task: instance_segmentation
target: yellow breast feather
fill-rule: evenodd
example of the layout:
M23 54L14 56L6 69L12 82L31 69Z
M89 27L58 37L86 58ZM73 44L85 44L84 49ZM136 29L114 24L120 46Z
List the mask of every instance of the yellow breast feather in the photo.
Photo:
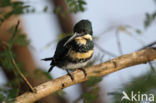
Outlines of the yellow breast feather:
M93 54L94 50L89 50L88 52L82 53L71 50L69 52L69 56L73 59L85 59L90 58Z
M92 36L88 34L83 36L77 37L75 39L78 44L82 44L85 45L87 41L86 39L91 40L92 40Z
M84 38L90 40L92 40L92 36L89 34L82 36Z

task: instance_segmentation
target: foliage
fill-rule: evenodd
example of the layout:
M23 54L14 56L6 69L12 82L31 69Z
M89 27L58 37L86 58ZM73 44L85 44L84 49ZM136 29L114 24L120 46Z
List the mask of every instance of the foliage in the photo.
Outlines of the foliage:
M140 92L142 94L147 93L145 94L150 94L152 93L153 94L155 90L156 92L155 84L156 86L156 73L152 71L153 72L149 72L142 75L138 77L133 78L129 83L123 85L123 87L118 90L120 91L113 92L108 94L111 94L113 97L113 103L143 103L141 102L136 101L131 101L125 100L121 101L122 95L123 97L122 91L125 91L128 95L129 96L131 95L131 91L134 91L132 92L136 93Z
M16 54L13 52L12 45L18 45L25 46L29 44L29 42L26 38L26 37L19 28L16 32L16 26L12 26L8 31L11 35L12 33L12 37L8 42L0 41L0 46L3 45L3 51L0 51L0 65L6 69L8 71L12 71L16 78L11 81L9 81L5 87L1 87L0 90L0 102L6 101L4 102L8 103L12 103L11 102L19 93L20 84L21 80L15 69L14 65L11 60L12 59L16 58ZM113 102L116 103L121 103L120 99L121 99L122 94L121 94L123 90L127 92L126 93L130 94L130 91L135 91L135 92L139 91L142 93L148 93L152 90L155 90L156 76L155 72L151 72L143 75L139 77L135 78L130 82L129 83L124 85L120 90L120 91L109 93L113 95ZM31 8L30 6L25 4L25 2L21 1L4 0L0 0L0 24L12 16L19 15L26 13L33 13L36 11L35 8ZM91 77L90 80L89 80L85 83L84 84L87 89L87 91L80 96L84 99L84 103L94 103L94 102L98 97L99 90L98 83L103 79L101 78ZM86 4L85 0L66 0L68 7L68 12L73 13L84 12ZM156 17L156 12L150 13L152 14L147 13L146 16L144 23L145 28L149 27L152 24ZM133 29L136 33L140 34L143 32L139 29L125 26L119 26L121 27L117 28L118 30L126 33L129 34L128 29ZM66 12L64 12L61 6L59 6L54 9L54 13L56 13L60 14L64 17ZM47 78L52 79L50 75L48 73L41 70L39 70L35 72L37 78L42 74L46 75ZM47 12L48 10L48 6L43 7L43 12ZM65 93L62 91L60 91L55 94L59 95L63 95ZM9 8L9 12L4 11L4 8ZM19 62L17 62L18 66L22 69L22 64L21 66ZM125 103L129 103L129 101L122 101ZM93 64L95 62L93 62L89 64ZM15 86L18 88L13 88Z
M81 96L77 99L76 99L74 103L76 103L80 100L83 99L83 102L86 103L93 103L97 100L99 96L99 92L100 88L99 89L98 83L101 82L102 78L100 77L90 77L89 80L84 83L83 82L83 86L85 90Z
M80 11L82 12L86 9L84 7L86 4L87 3L83 0L66 0L69 8L70 13L71 12L76 13Z
M148 13L146 13L146 18L144 22L144 27L147 28L151 25L156 18L156 11L150 14Z
M5 0L1 0L0 3L0 10L1 8L0 15L1 15L0 18L0 23L1 23L5 20L14 15L18 15L23 14L26 8L29 8L29 6L24 4L24 2L20 1ZM5 8L6 8L10 9L6 12L7 11L3 9Z
M73 13L84 12L85 11L85 7L84 7L86 4L87 3L83 0L66 0L68 6L68 10L66 11L60 6L55 7L54 12L54 13L58 14L62 16L66 16L64 15L68 12Z
M16 54L13 50L13 45L16 45L25 46L29 44L29 40L27 40L26 35L22 33L20 29L17 28L19 24L19 22L18 21L17 25L11 27L8 31L9 34L12 34L10 39L8 42L4 41L0 41L0 45L3 49L0 52L0 64L7 72L11 72L15 77L7 83L4 87L3 89L1 86L0 91L0 102L4 102L4 101L8 103L12 103L12 102L17 95L19 95L19 91L21 86L21 82L23 82L23 81L19 76L18 71L16 71L15 66L15 65L12 60L15 60L16 56ZM36 10L25 3L26 2L20 1L4 0L0 0L0 24L9 19L10 17L27 13L34 13ZM73 8L69 11L72 12L84 11L83 5L86 3L82 1L84 0L80 0L72 2L72 0L68 0L68 4ZM39 70L34 73L37 75L34 75L38 78L40 74L46 75L47 78L52 79L50 75L48 73L41 70ZM20 62L14 61L17 63L17 67L19 67L23 72L23 67ZM48 6L46 6L43 8L43 12L47 12L48 10ZM63 95L65 93L62 91L60 91L55 94L59 95ZM7 12L6 10L7 8ZM75 6L72 6L73 5Z
M16 26L11 26L13 27L10 27L9 31L8 29L9 34L12 34L12 38L10 39L10 43L12 39L14 41L12 41L14 44L15 45L27 46L29 44L29 40L27 40L26 34L22 33L22 32L19 28L15 34L13 34L15 30ZM15 35L15 36L14 37L14 35Z
M41 75L44 75L47 79L52 80L53 79L49 73L39 68L37 69L36 69L34 73L36 75L34 75L36 79L40 78Z
M98 83L101 82L102 78L103 77L90 77L90 79L84 83L84 85L87 89L87 91L82 94L83 99L84 103L94 103L95 101L95 99L96 101L99 95L99 93L100 87L99 89Z
M19 15L27 13L34 13L36 11L35 8L32 7L27 4L25 4L27 3L23 1L19 1L5 0L1 0L0 3L0 24L4 22L5 20L14 15ZM85 9L86 2L83 0L66 0L69 8L68 8L69 10L68 11L72 13L83 12ZM54 9L54 13L57 13L62 15L63 17L65 14L65 13L61 6L59 6ZM48 6L46 6L43 8L43 12L47 12L48 10ZM7 11L3 9L5 8L6 8L10 9L6 12Z
M83 99L84 103L94 103L97 98L98 98L99 88L95 88L90 91L84 93L83 95L84 101Z
M0 103L1 103L5 101L7 103L12 103L12 102L16 96L18 90L16 89L11 88L1 87L0 90ZM9 97L9 98L8 99L8 97Z
M89 77L91 78L87 81L86 81L85 85L88 87L91 87L96 85L103 79L100 77Z
M3 48L4 49L0 51L0 63L1 63L0 65L8 72L10 72L15 76L14 80L12 77L12 80L7 83L8 88L4 88L0 89L1 97L3 94L3 99L0 101L4 101L8 103L10 103L8 102L14 99L12 98L15 98L19 93L20 86L21 80L18 73L20 72L19 67L21 67L20 63L16 63L15 65L15 60L13 59L17 56L16 55L13 51L12 49L13 45L26 45L28 44L28 40L27 42L26 37L22 36L25 34L22 34L20 30L18 29L19 21L18 21L17 25L10 28L8 32L10 32L12 35L8 42L4 41L1 40L0 43L2 44L0 44ZM7 93L2 93L5 91Z

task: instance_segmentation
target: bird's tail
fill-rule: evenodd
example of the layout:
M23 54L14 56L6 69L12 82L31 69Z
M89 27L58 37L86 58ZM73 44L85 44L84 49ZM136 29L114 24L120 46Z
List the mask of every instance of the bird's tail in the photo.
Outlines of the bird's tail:
M54 61L53 57L49 57L49 58L40 59L46 61L51 61L50 67L48 71L48 72L52 71L52 70L55 65L54 66Z
M51 57L42 59L40 59L46 61L50 61L54 59Z
M52 70L54 66L55 65L51 65L51 66L48 71L48 72L52 71Z

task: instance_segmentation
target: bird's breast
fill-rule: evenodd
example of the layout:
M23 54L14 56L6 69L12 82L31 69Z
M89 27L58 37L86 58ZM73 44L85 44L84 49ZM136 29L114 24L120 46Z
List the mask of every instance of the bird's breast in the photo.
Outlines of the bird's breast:
M67 54L69 57L70 58L74 61L83 61L87 60L91 58L94 52L94 45L92 40L92 36L88 34L83 36L77 37L75 38L74 43L73 41L71 45L72 45L68 52L68 54Z
M57 61L57 66L58 66L65 69L73 69L80 68L86 66L89 60L92 56L94 52L94 44L92 40L92 36L88 34L83 36L77 37L73 40L73 41L66 45L67 49L63 51L67 51L68 52L64 52L62 56L57 56L60 58ZM62 52L61 50L58 52Z
M93 55L94 49L84 52L81 52L75 51L71 49L70 51L69 49L69 54L68 54L70 58L74 59L72 60L81 59L85 59L89 58Z
M61 67L64 69L74 69L81 68L87 65L88 61L83 62L81 63L82 62L74 63L68 63L65 65Z
M86 35L78 37L75 38L76 43L80 45L86 45L87 44L87 40L93 41L92 40L92 36L88 34L86 34Z

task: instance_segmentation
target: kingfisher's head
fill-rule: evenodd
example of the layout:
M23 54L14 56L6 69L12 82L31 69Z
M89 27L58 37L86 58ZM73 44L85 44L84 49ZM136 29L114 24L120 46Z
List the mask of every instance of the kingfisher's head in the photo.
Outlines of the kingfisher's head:
M83 20L79 21L76 25L75 23L74 29L74 33L77 33L77 36L80 36L88 34L92 35L93 31L92 30L92 25L90 21L88 20Z
M79 21L79 22L75 24L74 29L74 35L70 37L68 41L64 44L64 46L71 41L77 37L80 37L86 35L92 35L93 33L92 29L92 25L90 21L88 20L83 20Z

